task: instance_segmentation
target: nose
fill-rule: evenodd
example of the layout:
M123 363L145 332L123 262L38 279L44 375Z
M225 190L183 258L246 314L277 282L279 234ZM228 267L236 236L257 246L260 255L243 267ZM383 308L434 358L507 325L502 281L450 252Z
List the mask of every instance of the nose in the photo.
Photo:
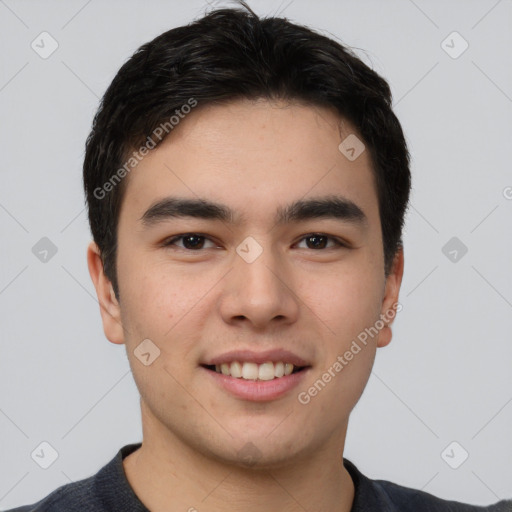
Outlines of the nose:
M261 254L253 261L236 254L232 269L226 276L224 292L220 299L220 312L225 322L231 324L248 322L254 329L262 330L277 325L293 324L297 319L300 305L300 300L295 290L296 284L290 268L286 264L284 256L276 254L270 248L263 248Z

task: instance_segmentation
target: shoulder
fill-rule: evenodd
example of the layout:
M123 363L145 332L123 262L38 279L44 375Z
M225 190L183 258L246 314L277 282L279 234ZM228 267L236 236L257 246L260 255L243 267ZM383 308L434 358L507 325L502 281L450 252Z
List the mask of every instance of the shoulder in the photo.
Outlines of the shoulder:
M491 505L483 506L472 505L458 501L446 500L433 495L424 491L419 490L399 485L395 483L383 480L374 480L373 482L381 491L387 495L397 511L408 511L413 510L416 512L500 512L512 512L512 500L495 503Z
M122 462L123 458L140 447L142 443L134 443L124 446L118 450L114 457L93 475L71 483L60 486L48 495L36 503L11 509L5 512L68 512L72 510L84 510L88 512L103 512L117 507L121 510L146 511L142 504L138 501L125 476Z
M512 500L503 501L487 506L480 506L439 498L427 492L407 487L385 480L373 480L362 474L352 462L344 458L344 465L349 472L354 482L355 488L354 502L352 512L369 512L374 510L382 512L463 512L512 512Z
M30 505L26 505L6 511L7 512L56 512L74 510L102 510L101 505L94 496L93 488L94 476L88 478L64 485L56 489L43 499Z

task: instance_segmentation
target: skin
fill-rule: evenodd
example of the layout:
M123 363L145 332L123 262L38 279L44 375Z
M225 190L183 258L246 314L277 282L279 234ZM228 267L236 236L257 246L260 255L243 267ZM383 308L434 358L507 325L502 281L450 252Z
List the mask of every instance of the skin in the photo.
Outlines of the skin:
M385 277L378 201L367 150L352 163L338 149L339 143L354 130L330 110L296 103L238 100L219 106L199 106L185 118L165 141L143 159L129 177L119 219L117 265L120 295L118 301L103 270L97 246L92 241L88 249L88 263L99 301L105 335L112 343L125 344L134 378L141 395L143 446L122 461L128 481L141 501L154 512L174 510L223 511L351 511L355 487L342 461L349 416L368 380L377 348L386 346L391 341L391 329L385 326L306 406L297 401L297 392L306 390L343 354L362 331L388 313L397 302L403 273L403 250L397 252L391 274ZM308 360L312 366L303 384L279 399L263 402L246 401L226 393L199 365L207 359L237 348L267 349L286 348ZM154 201L169 195L206 198L225 204L244 215L245 222L233 224L193 218L171 219L145 230L139 218ZM274 227L274 209L298 199L334 194L353 200L369 218L365 229L336 219L316 219ZM166 248L161 243L170 237L189 232L208 235L200 251L184 247L183 239ZM264 252L250 264L235 253L238 245L249 235L258 241ZM162 351L152 364L146 367L134 355L135 348L147 337ZM303 238L313 231L348 241L349 248L336 247L331 240L326 248L317 249ZM248 468L239 452L250 441L258 451L257 461Z

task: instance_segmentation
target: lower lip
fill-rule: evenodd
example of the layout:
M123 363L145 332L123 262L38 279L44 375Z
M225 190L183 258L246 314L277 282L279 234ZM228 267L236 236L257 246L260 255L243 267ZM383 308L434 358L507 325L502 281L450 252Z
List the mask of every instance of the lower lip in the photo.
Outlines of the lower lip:
M233 395L244 400L257 401L267 401L274 400L281 397L299 385L310 368L306 368L298 372L285 376L266 381L256 380L248 380L241 378L236 378L201 367L205 371L221 386Z

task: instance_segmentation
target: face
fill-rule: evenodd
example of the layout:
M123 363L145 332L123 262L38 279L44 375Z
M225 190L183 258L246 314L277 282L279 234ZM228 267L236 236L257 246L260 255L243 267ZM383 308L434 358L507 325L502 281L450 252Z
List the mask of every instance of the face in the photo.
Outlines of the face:
M305 105L243 100L219 106L197 107L158 148L145 157L129 175L118 226L117 267L120 297L117 302L102 271L94 244L89 247L89 267L101 301L105 334L112 343L124 343L141 399L145 429L162 443L180 443L217 460L252 463L266 468L299 460L315 452L342 446L350 413L367 383L377 347L390 342L390 329L382 329L382 315L389 325L395 311L403 268L402 252L398 253L392 273L385 279L383 248L376 190L367 150L351 161L339 149L340 142L355 131L329 110ZM201 198L220 207L201 208L191 203L176 210L169 198L195 201ZM372 336L363 333L373 327Z

